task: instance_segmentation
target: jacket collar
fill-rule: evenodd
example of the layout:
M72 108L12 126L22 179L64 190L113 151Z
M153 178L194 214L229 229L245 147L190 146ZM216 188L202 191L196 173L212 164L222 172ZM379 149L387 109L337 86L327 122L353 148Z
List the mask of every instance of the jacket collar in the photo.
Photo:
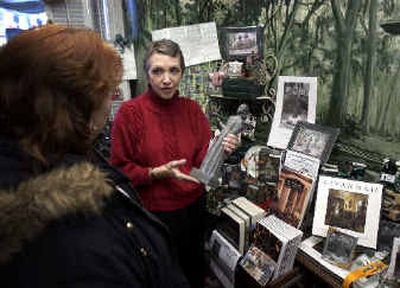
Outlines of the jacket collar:
M107 179L106 174L92 164L87 162L83 162L69 167L63 167L57 168L49 172L20 183L16 189L12 188L5 190L0 190L0 263L3 263L12 257L12 255L21 250L25 242L30 241L39 235L45 228L50 223L67 215L92 214L100 213L102 209L104 201L112 194L113 188Z

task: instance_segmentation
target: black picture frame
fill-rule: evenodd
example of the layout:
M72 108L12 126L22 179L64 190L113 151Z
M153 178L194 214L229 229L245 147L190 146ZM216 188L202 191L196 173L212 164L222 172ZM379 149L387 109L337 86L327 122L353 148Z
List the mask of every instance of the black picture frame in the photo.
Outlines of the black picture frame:
M298 152L320 159L322 165L328 160L334 144L336 140L339 133L339 129L310 123L303 121L299 121L296 125L291 136L287 149Z
M229 61L245 61L247 57L253 55L262 58L264 54L264 26L246 26L244 27L224 27L220 28L220 41L221 53L224 60Z

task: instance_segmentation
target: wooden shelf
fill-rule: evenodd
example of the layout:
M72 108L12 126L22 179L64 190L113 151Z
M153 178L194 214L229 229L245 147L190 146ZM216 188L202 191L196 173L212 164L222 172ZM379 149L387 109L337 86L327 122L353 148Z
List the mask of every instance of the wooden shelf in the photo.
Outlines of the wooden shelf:
M246 98L230 97L217 94L209 94L208 97L217 99L230 100L245 101L249 101L266 100L272 100L270 97L266 96L261 96L251 99L253 98Z

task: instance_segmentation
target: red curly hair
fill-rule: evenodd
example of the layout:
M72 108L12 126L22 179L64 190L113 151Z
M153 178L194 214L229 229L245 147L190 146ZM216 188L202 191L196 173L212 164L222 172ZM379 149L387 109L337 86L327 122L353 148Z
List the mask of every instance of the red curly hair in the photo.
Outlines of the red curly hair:
M53 24L49 24L36 29L23 32L9 41L0 51L0 133L17 140L26 152L42 162L46 162L46 154L51 153L61 154L68 153L84 152L89 149L91 142L89 127L89 122L92 114L115 89L121 81L122 73L122 64L118 53L94 32L84 28L70 28Z

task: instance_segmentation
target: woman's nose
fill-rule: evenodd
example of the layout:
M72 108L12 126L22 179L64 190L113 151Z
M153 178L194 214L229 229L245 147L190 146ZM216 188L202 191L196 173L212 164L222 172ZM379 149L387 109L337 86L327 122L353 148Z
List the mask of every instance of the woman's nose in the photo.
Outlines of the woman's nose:
M163 78L163 82L164 84L168 84L171 83L171 78L169 73L165 73Z

